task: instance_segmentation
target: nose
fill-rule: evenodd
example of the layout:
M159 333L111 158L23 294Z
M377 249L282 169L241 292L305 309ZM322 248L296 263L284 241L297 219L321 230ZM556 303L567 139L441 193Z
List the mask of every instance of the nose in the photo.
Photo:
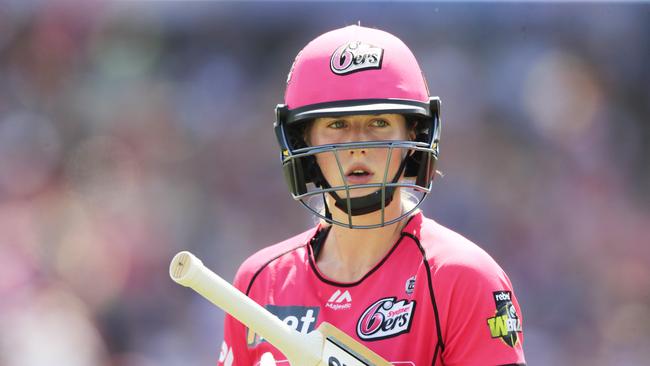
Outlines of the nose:
M352 130L349 136L348 142L359 142L368 141L371 139L366 130L360 125L356 125ZM359 155L366 155L366 148L358 148L349 150L349 154L352 156L356 154Z
M356 152L357 155L365 155L366 153L366 149L364 148L360 148L356 149L350 149L349 152L350 155L353 156L354 156Z

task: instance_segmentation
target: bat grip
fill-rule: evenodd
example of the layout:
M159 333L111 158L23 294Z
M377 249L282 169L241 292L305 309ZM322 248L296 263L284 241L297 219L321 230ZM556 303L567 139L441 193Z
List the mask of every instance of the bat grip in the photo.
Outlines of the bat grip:
M309 355L309 351L298 346L305 343L305 336L291 328L274 315L219 276L203 265L201 260L188 251L182 251L175 255L170 266L170 276L175 282L192 289L217 306L263 337L277 348L290 360L301 359L316 360L315 366L320 359L320 354ZM299 365L312 363L304 363L300 362Z

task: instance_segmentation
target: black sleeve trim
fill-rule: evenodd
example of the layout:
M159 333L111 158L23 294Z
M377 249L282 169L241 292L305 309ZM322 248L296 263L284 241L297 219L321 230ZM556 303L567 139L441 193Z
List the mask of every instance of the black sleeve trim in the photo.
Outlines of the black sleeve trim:
M332 226L327 227L322 229L317 232L313 238L309 241L309 245L311 246L313 254L314 260L318 260L318 258Z
M440 348L441 341L437 342L435 349L434 354L432 361L432 366L434 366L437 359Z
M438 311L433 288L431 272L430 268L428 264L425 251L420 242L418 238L412 234L403 232L402 235L411 238L415 243L420 251L422 255L427 275L428 286L436 324L436 329L438 340L431 365L435 365L436 360L438 355L438 351L443 352L445 348L441 332L441 329Z
M526 366L526 364L524 363L510 363L512 364L507 364L497 365L500 366Z
M247 287L246 292L245 294L248 296L254 282L257 277L262 271L264 269L272 262L281 257L300 248L304 246L304 244L299 246L298 246L280 254L274 257L268 261L257 270L252 277Z

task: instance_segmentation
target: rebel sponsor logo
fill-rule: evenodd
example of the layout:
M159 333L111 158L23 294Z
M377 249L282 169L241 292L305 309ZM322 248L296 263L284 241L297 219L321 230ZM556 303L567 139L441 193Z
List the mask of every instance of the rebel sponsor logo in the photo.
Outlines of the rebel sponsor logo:
M338 75L343 75L359 71L370 69L380 69L383 56L383 49L362 42L354 41L345 44L336 49L331 58L330 63L330 67L333 72Z
M409 331L415 309L416 301L399 300L395 297L389 297L380 299L368 307L361 316L357 324L357 334L360 339L369 341L383 339L396 336Z
M512 302L512 295L510 291L498 291L493 293L496 309L495 316L487 319L487 322L490 332L492 338L499 338L508 346L513 347L518 343L519 339L518 333L522 333L522 324L517 314L516 309Z
M348 290L341 292L341 290L338 290L332 294L325 306L328 308L335 310L350 309L352 304L352 298Z
M293 329L303 334L306 334L314 330L316 325L320 308L318 307L288 306L266 305L266 309L268 310ZM247 343L249 347L255 347L265 340L259 335L247 328Z

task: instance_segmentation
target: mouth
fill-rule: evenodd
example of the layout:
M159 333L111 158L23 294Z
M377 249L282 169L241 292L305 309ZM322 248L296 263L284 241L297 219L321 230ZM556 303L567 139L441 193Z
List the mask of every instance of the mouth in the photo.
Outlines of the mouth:
M346 173L346 178L349 184L364 184L370 182L374 173L368 168L364 166L354 166L349 169Z

